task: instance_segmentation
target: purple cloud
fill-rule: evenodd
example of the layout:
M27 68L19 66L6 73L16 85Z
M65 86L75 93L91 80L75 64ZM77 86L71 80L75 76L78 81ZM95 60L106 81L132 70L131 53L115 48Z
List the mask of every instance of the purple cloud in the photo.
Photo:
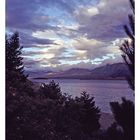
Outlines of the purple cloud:
M12 32L17 31L20 33L21 42L24 47L25 52L24 55L31 57L29 61L24 59L26 67L36 68L49 64L50 66L55 65L59 68L77 67L83 67L90 68L93 64L88 60L92 61L95 59L100 59L102 64L109 62L120 62L120 54L116 51L119 50L118 45L111 45L113 41L122 39L126 36L123 29L123 25L128 23L127 15L130 11L129 0L116 0L112 1L104 0L67 0L26 0L22 1L16 0L6 0L6 27L8 32ZM46 48L48 55L54 56L46 59L42 49ZM103 61L103 56L107 56L109 54L114 54L115 60L111 57ZM71 62L71 65L67 64L61 64L65 61ZM36 61L38 55L42 55L41 59ZM79 39L78 44L73 43ZM100 44L92 43L94 40ZM73 61L78 62L76 65ZM85 39L84 43L81 39ZM30 53L27 49L31 49ZM33 36L34 33L37 36ZM67 55L71 53L71 56Z

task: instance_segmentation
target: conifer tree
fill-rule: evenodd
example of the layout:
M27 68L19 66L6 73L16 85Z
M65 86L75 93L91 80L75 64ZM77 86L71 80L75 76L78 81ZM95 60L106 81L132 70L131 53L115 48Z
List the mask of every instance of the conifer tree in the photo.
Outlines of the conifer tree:
M123 44L120 47L121 51L123 52L122 56L130 71L131 75L132 76L127 78L129 84L132 90L133 89L134 91L135 85L134 87L135 82L134 84L135 70L135 16L134 18L135 10L135 4L134 0L130 0L130 4L132 9L132 14L128 15L129 21L129 26L125 25L124 26L125 33L126 33L129 38L130 39L125 40Z
M121 126L121 127L123 130L123 139L128 140L134 140L134 127L135 129L134 120L134 105L132 101L127 100L124 98L122 98L122 102L121 104L117 102L112 102L110 103L113 114L116 121L119 126Z
M9 82L11 86L17 86L15 85L19 83L17 82L25 82L27 77L27 76L24 75L24 70L23 61L22 63L23 58L21 57L22 51L21 53L22 48L21 44L20 46L19 36L18 32L16 32L9 38L6 37L6 81L8 84Z
M134 117L134 103L131 101L127 100L124 98L122 98L122 103L115 102L111 102L110 104L115 120L117 124L118 127L119 125L122 129L122 135L120 132L122 138L121 139L127 140L134 140L135 135L134 134L135 129L134 129L135 124ZM128 67L131 74L131 76L127 78L129 84L131 89L134 90L135 88L135 84L134 80L135 74L135 16L134 18L135 10L135 4L134 0L130 0L130 4L132 9L132 14L128 15L129 19L129 26L125 25L124 24L124 29L129 39L125 40L123 44L120 47L121 51L123 52L122 56L125 62ZM114 130L116 129L116 133L118 133L117 127L113 127L109 129L112 130L115 132ZM120 140L120 139L119 137L118 140ZM112 135L111 132L110 134Z
M86 92L82 92L84 93L81 93L81 97L79 99L77 96L76 101L82 105L82 115L80 117L80 123L82 124L82 128L85 134L90 135L88 136L92 136L92 135L95 131L99 130L100 126L99 122L100 116L100 109L97 107L95 105L94 97L90 97Z

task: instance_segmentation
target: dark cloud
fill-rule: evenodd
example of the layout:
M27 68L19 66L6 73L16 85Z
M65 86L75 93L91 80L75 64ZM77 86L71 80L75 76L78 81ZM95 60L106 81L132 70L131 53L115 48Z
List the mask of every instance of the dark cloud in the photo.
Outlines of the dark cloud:
M23 35L21 32L20 37L23 44L36 44L41 45L54 44L56 45L56 43L54 43L54 40L46 39L39 38L31 36L27 35L29 34Z
M130 9L129 2L126 0L117 0L113 1L101 0L96 7L84 7L77 9L74 13L75 17L79 23L80 24L79 31L82 34L86 34L89 39L93 38L98 40L107 41L111 41L117 38L120 38L125 36L124 30L123 29L123 25L128 24L128 19L127 15L130 13ZM82 12L83 11L85 12Z
M35 65L39 65L40 61L41 60L35 60L27 58L24 58L24 63L25 67L31 68L33 66L34 68Z
M127 22L123 22L117 25L117 24L112 25L111 26L113 18L112 20L111 17L106 17L103 15L100 15L93 17L91 23L88 23L88 25L82 26L79 28L79 32L83 33L81 34L87 33L87 37L90 39L94 38L95 39L103 41L111 41L117 38L125 37L126 36L123 29L123 25ZM110 22L111 23L106 23L106 22Z
M23 59L24 61L24 65L25 71L28 70L32 70L30 71L35 70L39 68L40 68L40 60L37 60L29 58L25 58Z
M120 61L120 53L117 51L119 46L115 45L111 45L111 42L116 40L116 38L121 39L126 36L123 29L123 25L128 23L127 15L130 13L130 8L128 0L115 0L111 1L107 0L56 0L26 0L22 1L16 0L6 0L6 27L9 32L19 31L22 45L24 46L24 50L23 55L26 69L37 70L45 67L48 69L49 66L54 69L56 68L60 69L64 69L74 67L82 67L89 68L93 67L92 62L86 60L95 60L104 64L108 63L116 62ZM114 54L115 59L106 55ZM47 58L47 54L54 57ZM76 61L77 64L72 62ZM45 51L41 49L47 49ZM104 56L107 59L103 59ZM69 64L65 64L66 61ZM61 63L63 60L64 64ZM73 42L77 42L76 44ZM51 10L54 9L54 11Z
M50 59L49 58L49 63L53 64L54 65L61 65L61 60L65 61L66 62L74 61L78 58L75 56L67 57L69 56L65 57L67 56L57 56L55 57L54 57ZM43 62L45 60L41 61ZM46 64L45 62L44 64ZM47 62L47 61L46 60L46 62ZM44 63L42 63L42 64L43 64Z
M26 0L22 1L16 0L7 0L6 3L6 26L11 28L20 29L27 29L28 27L28 30L42 30L52 27L48 25L49 20L49 16L48 15L45 11L45 9L50 8L48 7L53 7L60 8L66 11L73 11L74 9L74 3L73 1L69 1L57 0ZM46 16L47 18L46 23L44 20L43 16Z
M45 52L40 51L36 50L38 51L23 51L22 55L24 56L22 57L30 56L28 57L32 57L36 55L41 55L47 53Z
M41 67L46 65L46 68L48 64L57 65L61 64L59 60L65 59L69 60L68 59L70 60L70 56L69 58L64 56L63 55L64 52L67 52L67 48L53 49L50 48L49 50L43 51L41 49L39 50L25 51L27 50L23 51L24 62L25 68L27 69L35 67L36 69L36 67L40 67L41 69ZM42 55L46 55L47 56L51 54L55 54L54 57L50 58L46 58L45 56L43 57ZM38 58L34 57L36 56L40 56ZM71 59L73 59L72 56Z
M11 0L7 0L6 5L6 23L7 27L16 28L16 29L20 28L24 29L22 28L27 28L28 26L31 27L30 25L32 24L33 25L33 22L32 21L34 16L32 15L36 15L35 13L36 9L37 11L38 5L35 0L34 3L32 0L26 1ZM35 26L31 26L33 27Z

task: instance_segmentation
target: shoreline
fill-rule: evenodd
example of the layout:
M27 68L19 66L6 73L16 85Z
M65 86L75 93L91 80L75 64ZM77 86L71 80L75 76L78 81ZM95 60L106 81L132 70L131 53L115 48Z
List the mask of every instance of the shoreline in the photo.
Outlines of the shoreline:
M90 78L61 78L55 77L57 78L53 77L55 78L37 78L29 77L29 79L36 80L53 80L57 79L62 80L120 80L124 81L127 79L123 78L105 78L107 79L103 78L92 78L94 79Z

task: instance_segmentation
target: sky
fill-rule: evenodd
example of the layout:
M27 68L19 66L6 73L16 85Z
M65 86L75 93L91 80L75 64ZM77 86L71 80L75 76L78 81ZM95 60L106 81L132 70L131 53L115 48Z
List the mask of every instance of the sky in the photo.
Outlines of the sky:
M20 41L24 48L22 54L25 67L26 71L48 70L52 70L56 71L65 70L71 68L85 68L92 69L99 66L112 63L123 62L119 48L120 44L122 44L123 40L127 38L122 25L129 24L128 15L131 11L129 0L26 0L22 1L16 0L6 0L6 31L10 34L18 30L20 37Z

